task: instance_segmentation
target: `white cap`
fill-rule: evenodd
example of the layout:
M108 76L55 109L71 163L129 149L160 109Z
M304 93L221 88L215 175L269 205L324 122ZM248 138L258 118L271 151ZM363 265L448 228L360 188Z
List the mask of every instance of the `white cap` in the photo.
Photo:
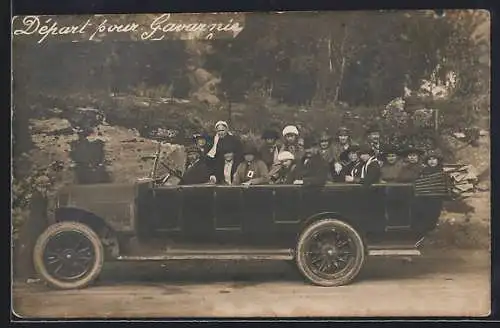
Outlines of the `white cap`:
M298 136L299 134L299 132L296 126L290 125L288 125L283 129L282 134L284 136L288 134L294 134Z
M226 127L227 129L228 127L228 125L226 121L219 121L215 124L215 128L216 128L220 125L222 125Z
M291 152L287 151L282 151L284 152L280 152L277 157L278 161L293 160L295 159L294 155Z

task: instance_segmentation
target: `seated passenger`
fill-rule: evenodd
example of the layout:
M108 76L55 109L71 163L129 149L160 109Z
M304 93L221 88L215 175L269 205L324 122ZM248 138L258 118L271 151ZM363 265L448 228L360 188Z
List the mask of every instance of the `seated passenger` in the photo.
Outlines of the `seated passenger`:
M393 182L397 181L401 171L403 164L398 155L398 150L394 146L389 146L383 148L381 155L382 159L381 174L381 182Z
M355 144L351 144L348 148L341 153L339 157L340 161L342 164L342 168L338 176L335 181L342 182L346 182L349 178L346 180L346 176L354 177L357 173L357 171L361 168L358 153L359 149L359 145Z
M328 165L319 154L317 150L315 141L311 138L304 139L304 155L298 161L296 168L296 177L293 183L295 184L320 186L325 185L328 174Z
M214 173L210 178L211 182L223 185L232 185L234 176L237 168L239 164L239 162L235 156L235 151L234 147L229 144L227 144L220 148L220 153L223 157L223 161L215 163Z
M420 161L420 157L423 151L419 149L412 146L408 146L401 155L406 156L404 164L401 169L401 171L397 179L398 182L412 182L416 180L421 174L423 167Z
M321 135L319 142L319 153L322 157L329 165L333 165L335 161L334 150L331 143L332 137L325 132Z
M421 174L424 175L429 175L435 173L442 172L443 170L442 160L443 158L440 152L439 152L435 150L430 150L426 155L423 160L424 164L424 168L422 170Z
M187 157L186 168L179 183L181 185L202 184L210 182L210 173L209 169L206 164L205 161L201 160L201 155L198 148L195 146L191 146L186 149Z
M283 138L283 142L280 149L280 152L284 151L288 151L292 153L296 159L302 158L303 154L300 144L299 132L297 127L292 125L288 125L283 129L282 134Z
M244 159L238 166L236 171L234 175L233 182L234 185L241 185L239 184L248 185L263 184L267 182L268 169L265 163L261 160L256 158L257 151L256 147L250 145L246 145L243 151Z
M348 176L346 177L346 181L349 182L360 183L367 186L380 181L380 165L375 154L374 150L369 145L365 145L360 147L359 152L360 163L355 167L354 177Z
M269 182L273 184L292 184L295 180L296 165L294 162L295 159L293 154L287 151L283 151L278 154L278 165L273 166L273 169L269 172L268 177Z
M270 170L273 165L278 162L277 157L279 153L280 146L279 141L280 136L278 131L273 130L269 129L264 131L262 135L262 139L264 140L264 144L259 151L260 159L265 162L269 170Z

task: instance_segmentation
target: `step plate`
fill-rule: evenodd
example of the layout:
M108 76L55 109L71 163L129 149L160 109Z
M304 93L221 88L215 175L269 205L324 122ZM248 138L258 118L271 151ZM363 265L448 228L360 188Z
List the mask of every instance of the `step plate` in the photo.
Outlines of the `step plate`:
M368 255L371 256L420 256L421 254L420 250L414 249L372 249L374 250L369 250Z
M190 250L170 250L165 252L165 254L144 256L139 255L127 256L119 256L116 260L131 261L151 260L154 261L179 260L293 260L294 256L293 250L289 249L282 250L252 250L229 250L225 251L221 250L204 250L203 252Z

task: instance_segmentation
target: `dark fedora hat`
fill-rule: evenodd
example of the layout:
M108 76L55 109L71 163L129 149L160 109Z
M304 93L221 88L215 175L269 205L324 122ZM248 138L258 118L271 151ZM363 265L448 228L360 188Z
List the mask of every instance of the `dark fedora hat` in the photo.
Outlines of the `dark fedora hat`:
M424 154L424 151L421 149L413 145L408 145L401 151L401 155L406 156L410 154L416 154L420 155Z
M276 140L280 138L280 134L278 131L271 129L267 129L263 131L261 138L264 139L272 139Z
M374 153L374 152L372 148L369 144L363 144L361 145L360 146L358 152L360 155L363 154L368 154L373 155Z
M317 146L317 140L312 136L308 136L304 138L304 149L309 149L314 147Z
M339 127L337 131L337 135L348 135L350 134L350 130L346 127L344 126L340 126L342 127Z
M256 155L257 153L257 148L252 144L247 144L245 145L244 145L242 154L245 155L249 154Z
M433 157L439 159L437 160L442 161L443 159L443 154L438 150L428 150L430 151L426 152L423 159L425 160L423 161L427 161L428 159Z
M332 139L332 138L326 131L324 132L320 135L319 141L321 141L319 142L326 141L330 142Z
M385 157L390 154L400 155L400 150L397 146L393 145L383 145L381 151L381 156L384 157Z

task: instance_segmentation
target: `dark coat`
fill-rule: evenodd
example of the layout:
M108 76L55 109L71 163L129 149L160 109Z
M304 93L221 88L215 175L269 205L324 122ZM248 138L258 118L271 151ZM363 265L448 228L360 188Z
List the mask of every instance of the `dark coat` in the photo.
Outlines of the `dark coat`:
M424 166L422 170L421 175L428 175L440 172L443 172L443 169L441 165L437 165L436 167L430 167L426 165L427 166Z
M209 169L204 160L200 159L194 164L190 167L187 167L179 183L180 185L184 185L201 184L209 182L210 174Z
M421 163L417 163L413 164L407 162L402 166L401 171L397 180L399 182L412 182L419 178L422 172L423 167Z
M328 165L319 154L315 154L305 163L306 158L302 157L297 164L295 173L297 180L303 180L303 185L315 185L320 186L325 184L327 180L328 174Z
M350 140L349 140L345 146L337 142L332 143L331 147L333 154L334 159L338 161L343 165L348 164L345 160L344 162L341 154L348 149L351 143Z
M359 182L367 186L380 182L381 171L380 170L380 166L379 161L375 160L368 164L364 162L360 169L358 173L357 171L357 176L355 180L355 182ZM365 174L362 178L362 173L364 167L365 171Z
M270 170L275 161L275 149L278 154L281 146L281 145L278 144L274 147L270 148L267 145L263 145L259 150L258 154L260 159L265 163L269 170Z
M227 135L218 141L216 150L214 158L207 157L207 163L211 169L211 173L217 177L217 180L219 180L218 174L222 173L223 178L224 154L224 149L232 149L234 152L234 159L237 165L242 161L242 153L243 149L242 144L238 137L231 135Z
M214 171L214 175L215 175L217 182L215 183L220 184L226 184L224 176L224 160L221 161L223 162L219 162ZM236 172L238 165L242 162L235 159L234 160L233 165L231 169L231 181L235 180L234 179L234 175Z
M403 165L403 161L397 161L396 163L392 164L390 164L384 163L380 169L381 173L381 180L385 181L386 182L393 182L397 181L399 176L400 176Z
M345 183L345 177L348 176L352 175L354 177L360 177L361 173L361 169L363 164L362 162L358 160L359 161L351 162L347 163L342 169L340 173L341 181Z

